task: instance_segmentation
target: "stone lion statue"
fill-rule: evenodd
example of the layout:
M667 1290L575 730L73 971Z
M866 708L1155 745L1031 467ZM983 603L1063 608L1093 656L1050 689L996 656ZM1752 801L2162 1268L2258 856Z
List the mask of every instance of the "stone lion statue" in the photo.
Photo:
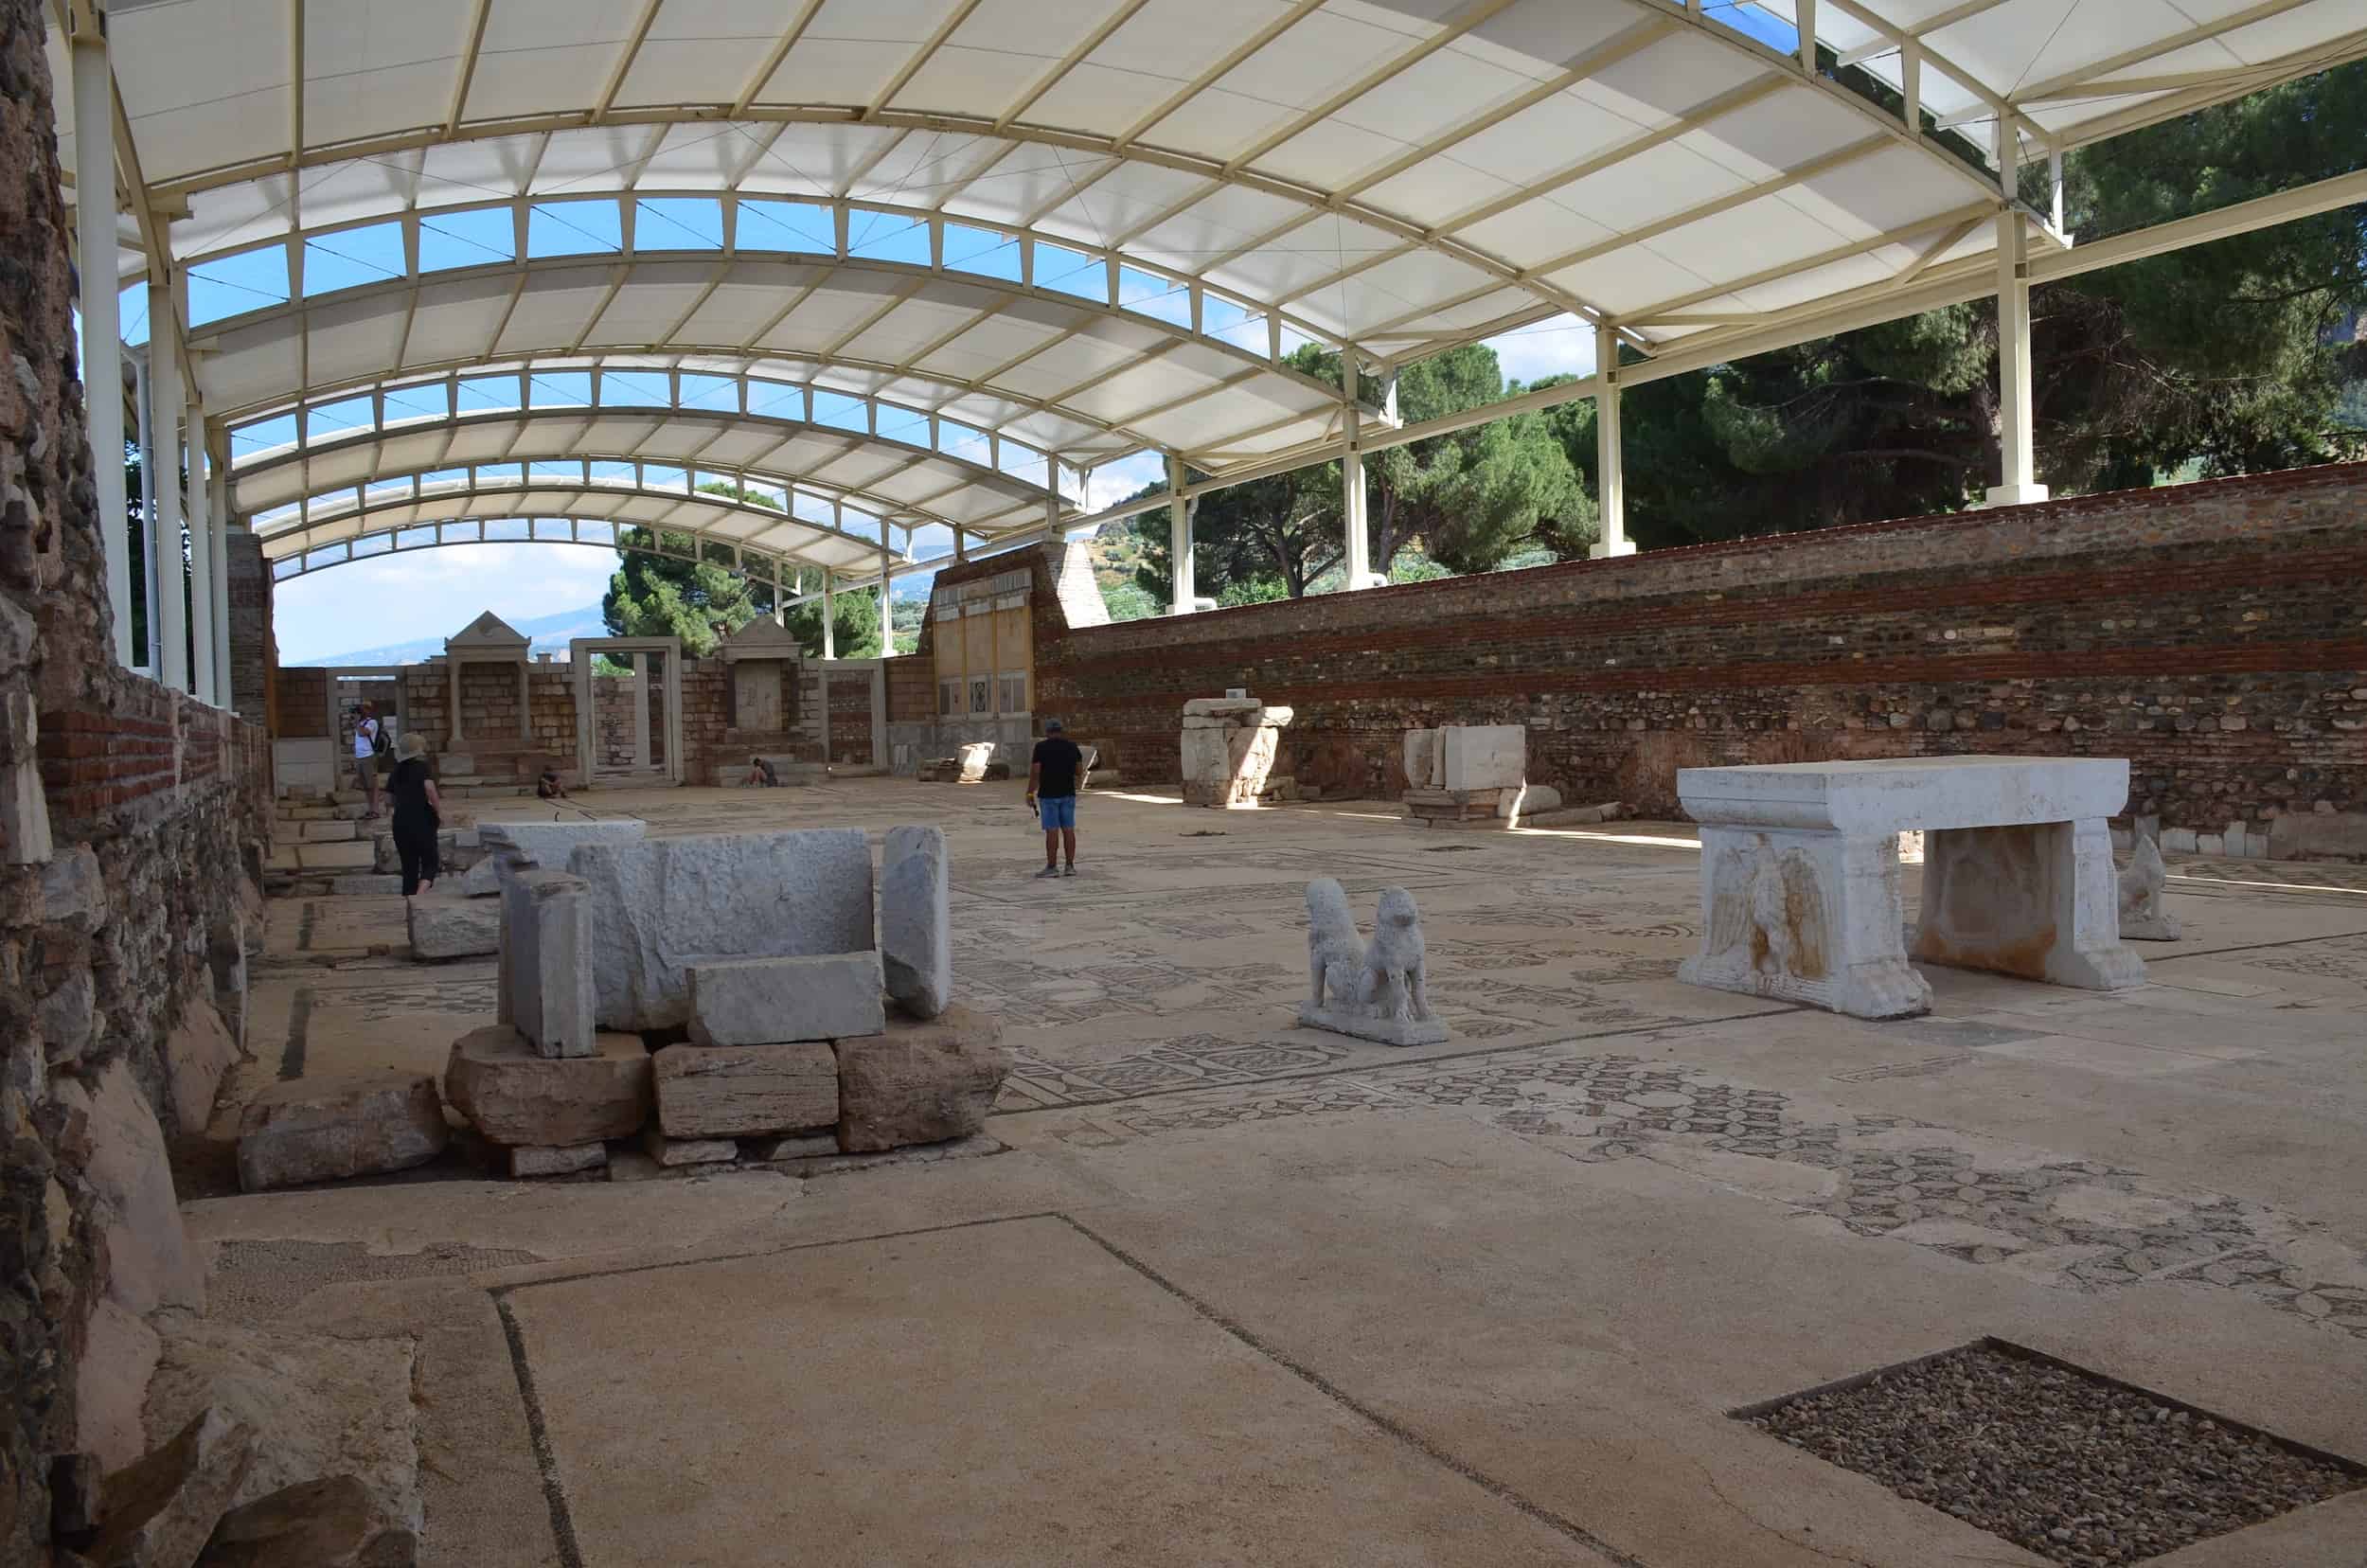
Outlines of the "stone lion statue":
M1374 936L1363 953L1363 1000L1380 1017L1427 1023L1432 1017L1426 995L1426 951L1415 902L1409 890L1395 886L1381 893Z
M1406 889L1391 888L1382 893L1375 933L1368 945L1361 936L1342 884L1335 879L1318 879L1307 886L1311 1006L1354 1014L1402 1021L1428 1022L1432 1016L1427 1003L1425 948L1415 900Z
M1364 948L1341 882L1327 877L1308 882L1307 889L1311 1004L1319 1008L1330 1004L1352 1007L1361 998Z

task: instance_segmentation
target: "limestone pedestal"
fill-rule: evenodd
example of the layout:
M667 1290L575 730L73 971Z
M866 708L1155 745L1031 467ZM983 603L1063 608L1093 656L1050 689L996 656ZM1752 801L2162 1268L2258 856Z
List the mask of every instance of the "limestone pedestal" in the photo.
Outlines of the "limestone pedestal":
M1678 971L1686 983L1804 1002L1860 1018L1896 1018L1929 1010L1931 988L1910 964L1904 945L1897 837L1906 830L1926 834L1923 912L1913 953L1918 959L2089 989L2119 989L2143 982L2143 963L2119 943L2117 886L2105 819L2127 800L2126 761L1970 757L1680 770L1679 795L1701 828L1702 947Z
M1254 808L1267 801L1295 798L1294 780L1276 774L1281 731L1293 720L1291 708L1267 705L1253 698L1196 699L1184 704L1180 742L1184 802L1188 806L1219 808Z

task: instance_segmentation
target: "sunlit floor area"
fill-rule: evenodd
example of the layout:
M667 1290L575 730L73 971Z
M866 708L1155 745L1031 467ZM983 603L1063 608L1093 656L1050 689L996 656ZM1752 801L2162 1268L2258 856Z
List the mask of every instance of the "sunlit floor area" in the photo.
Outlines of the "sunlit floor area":
M2046 1357L2319 1456L2331 1475L2367 1452L2367 871L2172 857L2169 902L2184 938L2141 945L2148 983L2108 994L1934 969L1931 1014L1882 1025L1678 983L1700 920L1692 829L1662 823L1517 833L1412 830L1380 801L1222 812L1147 791L1086 795L1077 879L1039 882L1043 843L1014 782L955 787L878 777L798 789L591 794L579 804L674 832L938 823L952 844L957 998L999 1016L1015 1065L976 1155L837 1172L523 1183L482 1179L459 1154L394 1181L188 1202L185 1215L211 1267L212 1314L410 1343L426 1562L437 1566L837 1563L1923 1565L2146 1560L2190 1568L2358 1568L2367 1548L2367 1494L2352 1477L2184 1544L2158 1516L2216 1506L2209 1496L2111 1499L2013 1536L1747 1419L1764 1402L1986 1339ZM411 963L399 898L276 901L229 1109L269 1081L378 1066L440 1069L454 1038L492 1020L496 962ZM1307 984L1305 883L1334 876L1367 926L1385 887L1415 896L1447 1044L1402 1050L1294 1026Z

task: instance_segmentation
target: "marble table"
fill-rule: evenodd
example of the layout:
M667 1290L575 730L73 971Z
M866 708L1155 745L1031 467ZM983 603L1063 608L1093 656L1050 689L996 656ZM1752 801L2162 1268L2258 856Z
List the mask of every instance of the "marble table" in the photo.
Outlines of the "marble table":
M2143 983L2144 964L2120 943L2116 875L2106 820L2127 804L2129 770L2127 760L1968 756L1679 770L1679 798L1701 829L1702 946L1679 971L1681 980L1706 987L1794 1000L1869 1020L1911 1016L1930 1009L1931 989L1903 945L1898 834L1915 829L1925 834L1924 888L1913 958L2074 987L2113 989Z

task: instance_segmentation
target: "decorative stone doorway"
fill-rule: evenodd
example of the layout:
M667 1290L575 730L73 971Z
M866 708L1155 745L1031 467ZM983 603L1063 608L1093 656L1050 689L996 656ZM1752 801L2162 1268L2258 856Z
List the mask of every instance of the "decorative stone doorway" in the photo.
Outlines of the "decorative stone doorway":
M621 787L682 783L682 647L679 637L636 638L577 638L569 643L576 701L578 776L587 784ZM597 668L604 657L612 670L602 674Z

